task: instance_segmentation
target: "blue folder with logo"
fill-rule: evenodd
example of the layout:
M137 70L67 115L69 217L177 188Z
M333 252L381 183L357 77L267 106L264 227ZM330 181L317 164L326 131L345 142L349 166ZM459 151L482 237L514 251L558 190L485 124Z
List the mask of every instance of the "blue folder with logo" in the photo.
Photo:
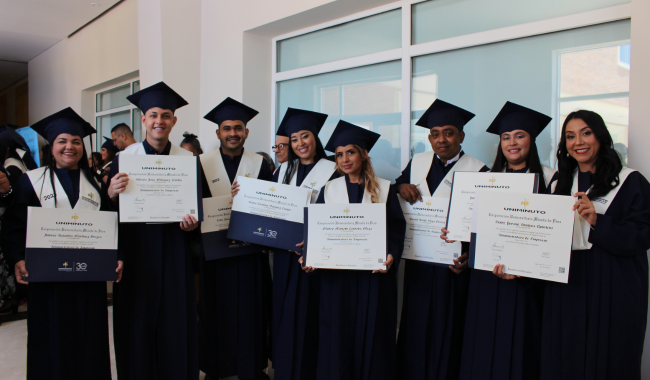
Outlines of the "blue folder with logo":
M205 233L202 234L204 254L207 261L255 253L261 252L266 248L262 246L232 239L227 237L229 230L224 230Z
M29 276L25 279L29 282L58 282L101 281L115 281L117 277L117 250L91 249L40 248L26 248L25 263Z
M299 248L295 246L303 241L303 224L295 222L257 215L250 214L236 211L232 211L230 221L227 237L231 239L269 247L284 249L294 251Z

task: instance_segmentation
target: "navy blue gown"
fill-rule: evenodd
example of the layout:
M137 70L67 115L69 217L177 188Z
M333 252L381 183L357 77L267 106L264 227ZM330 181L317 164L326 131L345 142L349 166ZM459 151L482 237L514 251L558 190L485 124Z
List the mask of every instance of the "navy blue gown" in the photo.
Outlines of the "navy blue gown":
M396 376L395 354L396 350L397 296L397 272L403 250L406 224L395 190L392 186L386 204L387 229L386 234L387 253L393 256L394 262L388 273L384 274L361 270L340 270L328 269L316 270L321 272L321 296L320 301L318 362L316 380L394 380ZM361 203L364 195L364 185L350 183L346 175L348 198L350 203ZM317 203L324 203L324 187L319 196Z
M298 262L299 255L282 249L274 249L273 258L273 287L272 344L274 376L276 380L300 379L311 380L316 378L316 370L318 350L318 321L320 297L320 271L305 273ZM296 183L298 187L318 161L313 164L305 165L299 164L296 176ZM279 169L272 178L276 182L282 182L284 178L279 178ZM339 174L335 172L330 179L339 178Z
M539 379L539 364L541 341L541 324L544 281L524 277L511 280L502 280L490 271L472 270L469 288L461 362L460 379ZM506 170L510 173L527 173L528 167L520 170Z
M398 379L411 380L456 379L459 375L465 317L471 270L466 270L456 275L448 266L413 260L405 260L403 304L398 339L397 359L398 367ZM445 166L436 155L427 176L427 182L430 192L434 192L455 163ZM411 170L411 161L396 181L396 186L410 182ZM463 242L462 251L468 253L469 245ZM489 171L485 165L480 171Z
M212 378L217 379L236 375L241 379L264 378L263 370L268 366L269 351L268 332L270 324L271 296L272 286L268 254L258 253L206 261L203 254L200 260L199 330L200 340L200 369ZM231 184L234 182L242 155L236 156L232 159L221 152L222 160ZM272 174L269 164L263 159L258 179L271 180ZM213 196L204 178L203 183L203 197Z
M45 282L27 284L29 302L27 354L27 380L66 380L111 379L106 282ZM13 190L15 197L13 205L6 212L3 221L3 247L13 263L25 259L25 251L27 216L27 206L41 207L40 201L27 175L22 175ZM80 170L55 169L56 174L73 208L79 199Z
M594 245L588 250L572 250L568 284L546 282L543 307L541 365L541 379L564 379L578 380L587 379L641 379L641 361L647 321L648 295L648 264L647 251L650 247L650 183L638 172L633 172L626 179L604 215L598 214L596 224L590 232L588 241ZM591 173L579 173L578 191L585 191L591 184Z
M197 313L194 280L192 269L190 241L200 239L200 228L187 232L181 230L178 223L153 224L139 223L120 223L118 231L119 237L118 248L125 261L122 282L114 284L114 335L117 372L120 380L196 380L199 375ZM111 164L110 179L119 173L119 159L123 156L117 155ZM147 155L159 154L144 140L143 144ZM160 155L169 155L171 144L170 142Z

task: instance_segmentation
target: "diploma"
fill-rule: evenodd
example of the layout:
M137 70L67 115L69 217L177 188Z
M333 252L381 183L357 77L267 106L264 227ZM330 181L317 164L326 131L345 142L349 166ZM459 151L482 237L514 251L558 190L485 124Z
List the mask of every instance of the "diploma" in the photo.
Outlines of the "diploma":
M232 196L222 196L203 199L203 207L204 219L201 225L204 253L206 260L211 260L243 255L262 251L263 247L253 244L238 241L227 238L233 200Z
M476 191L486 190L504 192L532 193L537 189L538 174L518 173L516 176L511 173L475 172L455 172L452 185L446 229L450 231L448 235L449 240L469 242L471 233L472 213Z
M117 213L111 212L33 207L28 207L26 247L26 267L29 273L28 281L33 282L103 281L112 281L116 280L117 256Z
M238 176L237 180L240 186L238 194L234 197L229 228L227 236L231 239L265 246L290 250L297 250L296 244L303 242L304 207L310 202L311 190L294 186Z
M119 158L120 172L128 174L129 178L125 191L119 194L120 222L138 222L157 223L180 222L186 214L194 216L197 220L202 221L202 205L199 201L198 168L197 157L179 156L146 155L124 154Z
M458 258L461 253L461 245L459 241L448 243L440 239L441 230L446 224L449 203L449 199L438 197L422 197L423 201L411 205L399 195L398 196L407 225L402 259L407 259L449 265L454 265L453 260Z
M330 269L385 270L386 252L386 205L382 203L368 204L360 203L358 204L310 204L307 210L308 216L307 230L308 238L308 247L304 254L307 266Z
M572 207L575 202L574 197L539 194L490 192L480 192L480 200L477 204L476 238L472 245L474 269L492 271L496 264L505 264L505 273L540 279L564 283L568 282L574 218Z

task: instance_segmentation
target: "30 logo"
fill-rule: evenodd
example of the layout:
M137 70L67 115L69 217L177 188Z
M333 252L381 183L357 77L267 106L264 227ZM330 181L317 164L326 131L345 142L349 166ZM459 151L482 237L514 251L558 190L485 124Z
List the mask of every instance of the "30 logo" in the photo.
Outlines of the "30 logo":
M86 271L87 269L87 264L85 263L77 263L76 267L76 271Z
M267 236L267 237L274 238L278 237L277 236L277 231L269 230L268 229Z

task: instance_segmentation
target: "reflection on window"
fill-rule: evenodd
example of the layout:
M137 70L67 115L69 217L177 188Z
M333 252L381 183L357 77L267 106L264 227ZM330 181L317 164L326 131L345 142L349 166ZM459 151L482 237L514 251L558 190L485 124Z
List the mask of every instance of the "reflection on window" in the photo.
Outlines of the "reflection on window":
M130 112L128 109L127 111L117 112L102 116L98 116L96 119L97 139L97 145L96 149L99 151L104 141L105 141L103 137L111 138L111 129L116 125L122 123L130 124Z
M375 170L379 177L392 181L400 175L401 78L401 61L396 61L280 82L277 85L276 129L288 107L304 109L325 113L329 116L319 136L323 144L326 144L337 123L341 119L381 134L381 138L370 152Z
M124 85L110 90L96 94L96 111L98 112L116 108L124 106L130 104L126 97L126 96L130 95L130 84Z
M558 102L559 119L562 124L570 112L582 109L594 111L602 116L613 138L617 152L621 155L623 162L627 163L629 105L630 44L612 46L567 52L559 55L560 88Z

